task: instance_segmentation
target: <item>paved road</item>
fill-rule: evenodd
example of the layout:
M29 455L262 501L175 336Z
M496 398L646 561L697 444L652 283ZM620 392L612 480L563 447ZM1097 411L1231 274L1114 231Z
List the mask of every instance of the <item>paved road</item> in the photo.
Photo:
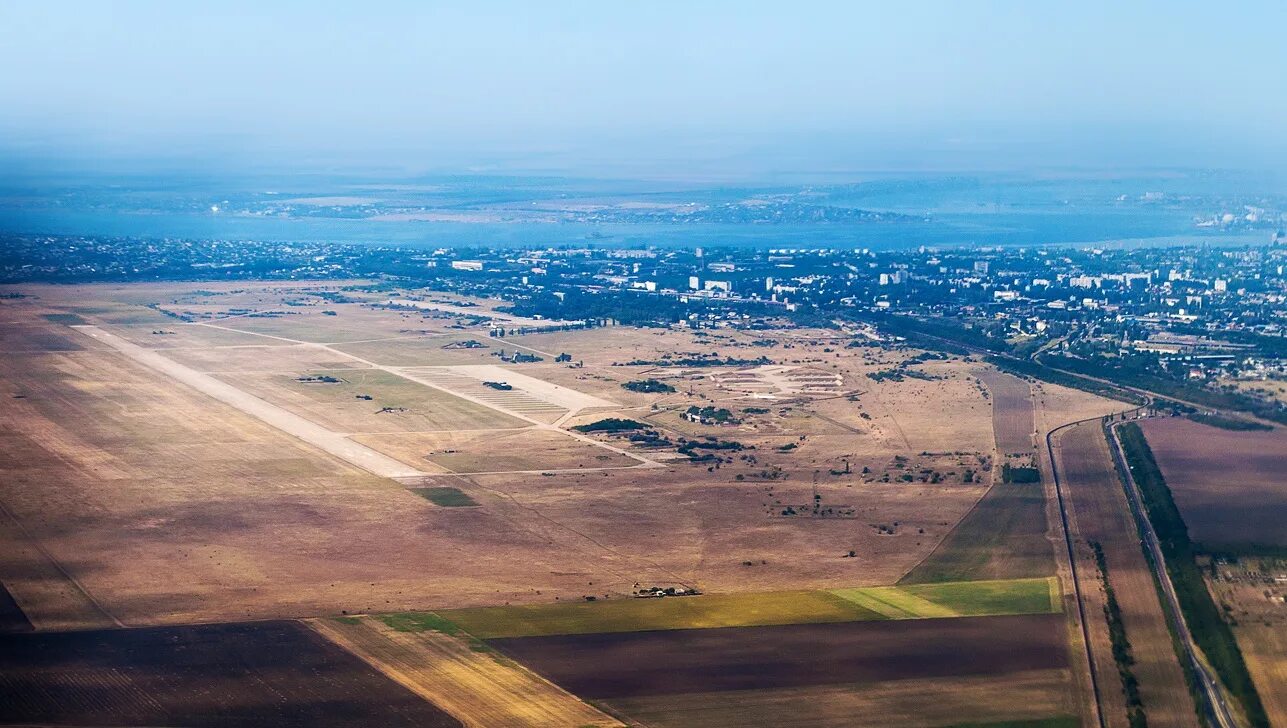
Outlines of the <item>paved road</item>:
M1117 422L1110 426L1110 443L1114 459L1121 472L1125 474L1126 492L1132 513L1144 538L1144 545L1150 553L1150 565L1166 599L1168 617L1202 689L1208 720L1222 728L1236 728L1237 725L1220 684L1207 667L1198 657L1198 649L1181 611L1179 601L1168 573L1165 568L1165 559L1156 533L1142 505L1143 500L1136 482L1129 468L1116 429L1123 423Z

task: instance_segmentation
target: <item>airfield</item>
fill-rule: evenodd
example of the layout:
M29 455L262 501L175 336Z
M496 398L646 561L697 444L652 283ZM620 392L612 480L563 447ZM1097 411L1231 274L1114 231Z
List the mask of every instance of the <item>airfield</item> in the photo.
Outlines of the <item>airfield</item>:
M1090 724L1085 658L1044 446L1047 431L1126 409L1123 403L1013 377L969 357L935 355L830 329L568 329L492 311L497 303L353 282L17 286L0 291L0 597L0 686L48 696L0 711L4 723L81 722L95 699L116 706L98 722L117 725L192 723L220 709L252 723L266 709L241 683L274 685L277 723L318 725L319 702L344 699L380 723L463 725L746 725L751 715L776 725ZM260 632L335 674L332 688L295 686L288 664L235 669L211 704L186 705L155 677L183 659L190 681L243 664ZM123 664L133 634L151 657L146 671ZM1041 482L1006 482L1004 466L1041 470ZM1086 489L1075 524L1090 529L1095 490ZM188 640L199 661L166 649L176 639ZM110 645L101 663L87 664L83 650ZM79 684L88 697L58 699Z

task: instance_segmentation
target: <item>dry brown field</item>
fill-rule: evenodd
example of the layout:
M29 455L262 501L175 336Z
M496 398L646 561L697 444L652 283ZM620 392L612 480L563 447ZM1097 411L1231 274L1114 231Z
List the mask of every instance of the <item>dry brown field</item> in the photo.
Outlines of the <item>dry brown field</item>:
M1267 624L1262 622L1239 623L1234 630L1237 640L1271 724L1277 726L1287 723L1287 625L1278 620Z
M961 520L988 507L998 442L1025 439L1022 386L960 357L907 364L929 378L874 379L918 352L845 346L848 339L826 331L666 331L614 328L489 339L485 326L455 330L459 316L378 309L357 301L382 299L356 291L349 302L331 300L340 284L248 284L32 287L32 298L0 301L0 580L37 630L313 617L622 598L641 586L691 585L713 594L895 584L956 532L968 548L979 545ZM765 711L784 711L791 698L819 700L816 725L836 720L843 706L911 712L915 696L960 684L961 715L982 722L1068 714L1067 668L1059 641L1060 661L1012 664L989 676L936 668L896 676L874 658L842 684L880 686L858 691L815 682L756 691ZM90 337L79 325L94 325L189 368L424 472L401 482L380 478L237 408ZM1048 574L1049 567L1016 567L1049 543L1035 524L1023 542L999 540L969 578ZM567 432L569 427L611 416L643 420L673 442L669 448L642 448L619 436ZM1105 407L1104 400L1046 385L1035 387L1040 427ZM420 663L445 647L377 630L404 683L432 679ZM637 358L660 360L709 351L736 358L769 357L773 368L613 366ZM471 707L481 724L504 724L505 714L485 684L515 678L477 673ZM698 463L674 451L681 438L735 441L744 447ZM1033 524L1044 500L1038 489L993 508L996 518ZM491 365L532 390L495 393L457 366ZM727 407L742 422L724 427L687 422L678 415L689 405ZM454 486L477 506L439 507L410 489ZM1011 679L1024 708L985 702L983 685ZM539 364L503 365L493 353L522 347L545 357ZM460 669L506 667L489 653L451 654ZM630 393L622 382L659 378L679 390L668 394ZM734 721L740 705L724 685L710 709ZM615 403L575 414L577 393ZM642 696L633 709L652 715L665 713L656 696ZM906 718L912 724L932 725L941 703ZM702 708L688 697L661 725ZM1045 646L1048 637L1019 630L1014 638ZM443 348L473 339L487 348ZM563 351L584 367L555 363ZM339 382L297 381L331 375Z
M1035 417L1030 385L1022 379L995 371L985 369L978 373L979 380L987 387L992 399L993 429L997 448L1002 455L1023 454L1031 453L1034 447Z
M527 423L498 411L434 388L428 387L387 371L358 368L329 370L303 370L287 373L253 373L241 372L218 374L217 378L242 390L300 415L333 431L353 433L410 432L516 428ZM340 380L335 382L316 381L321 376Z
M1217 604L1224 608L1271 724L1275 726L1287 724L1287 593L1287 561L1281 557L1242 556L1236 559L1218 559L1208 577L1207 584Z
M463 474L492 472L535 473L542 471L636 467L640 462L618 453L595 447L559 431L533 428L529 429L398 433L357 435L353 439L415 467L436 466L444 472Z
M1278 427L1271 431L1232 431L1213 427L1182 418L1149 419L1140 425L1194 542L1213 550L1239 550L1256 546L1287 547L1287 437L1287 428Z
M1113 586L1122 614L1122 620L1135 662L1131 670L1138 679L1142 703L1150 726L1188 726L1197 724L1194 709L1137 532L1100 423L1093 421L1060 431L1055 438L1057 462L1071 506L1070 523L1077 540L1082 593L1095 595L1102 591L1101 578L1087 544L1098 541L1104 551L1109 583ZM1108 638L1108 627L1101 611L1087 610L1087 619L1092 639L1105 715L1115 725L1125 725L1125 702Z
M979 485L884 482L857 473L868 463L877 477L901 455L915 466L919 453L862 435L859 406L825 415L846 428L815 417L811 401L796 401L766 415L749 416L746 434L701 428L693 432L754 443L755 463L737 460L714 469L672 460L666 468L439 478L480 501L481 508L441 509L392 482L378 479L124 357L70 327L44 318L79 306L76 322L103 324L92 310L123 320L152 300L199 304L176 287L95 287L41 289L39 298L4 303L4 334L30 354L0 354L7 398L0 402L6 472L0 499L14 514L5 557L13 572L3 580L37 626L139 624L496 604L627 592L637 583L693 583L712 590L836 587L891 583L927 553L983 491ZM274 376L313 375L344 356L329 348L254 337L251 346L236 332L171 319L158 329L186 331L183 347L148 327L108 326L187 366L214 372L236 386ZM622 456L588 446L550 447L546 434L494 433L519 444L493 459L504 470L617 467ZM635 407L651 407L619 386L643 372L617 367L556 368L550 361L516 370L568 387ZM774 503L808 503L817 470L818 492L827 504L855 507L855 519L770 518ZM286 408L343 432L358 430L342 406L280 398ZM226 306L277 306L300 287L229 288ZM485 432L465 447L428 445L466 470L486 467ZM802 441L797 454L777 450L797 425L814 421L832 440ZM657 352L683 351L696 337L629 330L615 336L655 339ZM701 404L719 385L700 376L682 396ZM558 334L585 351L603 333L593 331ZM79 590L56 578L63 567L110 616L100 613ZM973 393L975 384L962 378L925 383ZM784 351L793 359L822 359L797 341ZM833 477L827 471L842 464L833 454L852 455L852 473ZM856 353L848 379L873 366ZM344 378L375 375L356 361ZM899 415L913 428L930 412ZM400 445L416 451L418 435L412 431ZM334 304L341 321L357 304ZM738 355L765 347L730 347ZM957 467L941 458L936 469Z

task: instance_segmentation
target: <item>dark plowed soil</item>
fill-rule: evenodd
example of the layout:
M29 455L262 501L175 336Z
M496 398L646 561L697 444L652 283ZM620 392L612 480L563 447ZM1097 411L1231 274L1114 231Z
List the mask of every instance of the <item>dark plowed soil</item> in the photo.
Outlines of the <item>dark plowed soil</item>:
M0 633L27 632L32 630L32 626L25 614L12 597L4 585L0 583Z
M1142 426L1150 447L1186 523L1191 539L1205 547L1216 550L1249 551L1287 547L1287 474L1287 428L1278 427L1271 431L1235 431L1220 429L1180 418L1146 420Z
M0 723L117 726L440 726L460 726L453 718L296 622L278 622L70 633L42 633L0 636Z
M728 628L501 639L488 642L575 694L591 699L884 681L898 679L990 674L1066 666L1061 615L1040 615Z

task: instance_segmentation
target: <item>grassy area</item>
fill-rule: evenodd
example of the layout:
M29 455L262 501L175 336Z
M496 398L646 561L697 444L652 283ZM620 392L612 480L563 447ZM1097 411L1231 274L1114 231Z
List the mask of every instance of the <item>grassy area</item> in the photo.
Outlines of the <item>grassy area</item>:
M905 592L952 611L955 615L970 616L1013 614L1051 613L1060 611L1060 601L1054 578L1043 578L907 585L899 588Z
M436 630L451 633L460 629L480 639L574 634L861 621L1058 612L1059 602L1049 578L919 585L911 587L870 587L831 590L746 593L475 608L387 615L380 618L396 629L408 631Z
M891 619L896 619L1050 613L1060 611L1060 601L1054 578L1025 579L935 583L885 587L872 587L831 590L836 595L878 612Z
M609 601L478 608L445 611L440 614L478 638L489 638L613 632L858 621L886 619L882 614L823 591L789 591L783 592L727 594L653 599L622 599Z
M382 615L377 618L396 631L405 632L425 632L430 631L439 632L449 635L455 635L460 632L460 628L449 620L430 612L410 612Z
M1146 511L1161 544L1167 572L1176 591L1184 617L1200 649L1234 699L1240 703L1251 725L1260 728L1269 726L1267 716L1230 627L1224 620L1206 587L1201 571L1196 562L1195 548L1188 536L1187 527L1158 467L1142 431L1135 423L1122 426L1118 430L1128 466L1142 494Z
M909 593L898 587L870 587L866 588L839 589L831 592L844 599L881 614L890 619L906 619L948 617L957 616L953 610Z
M989 580L1044 577L1054 573L1053 550L1045 535L1047 529L1044 492L1041 484L997 483L928 557L900 580L900 584Z
M441 507L465 507L478 505L478 503L467 494L457 488L448 486L424 487L410 489L415 493Z

